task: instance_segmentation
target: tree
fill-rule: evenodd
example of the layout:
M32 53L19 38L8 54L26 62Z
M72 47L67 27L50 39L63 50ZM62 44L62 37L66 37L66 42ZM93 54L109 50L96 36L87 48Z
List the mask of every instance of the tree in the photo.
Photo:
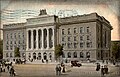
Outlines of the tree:
M15 47L14 53L15 55L15 57L20 57L20 54L19 47Z
M63 46L62 46L59 44L55 46L55 58L58 59L58 57L60 61L60 56L64 55L63 54Z
M113 41L112 44L112 57L114 60L118 60L120 57L120 41Z
M3 57L3 42L4 41L0 40L0 59L4 58Z

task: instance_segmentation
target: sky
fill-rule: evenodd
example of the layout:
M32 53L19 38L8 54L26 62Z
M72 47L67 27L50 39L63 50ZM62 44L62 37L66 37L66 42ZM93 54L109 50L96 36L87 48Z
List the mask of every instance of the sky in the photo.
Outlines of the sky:
M11 23L22 22L26 22L26 20L24 19L37 16L39 13L40 9L46 9L47 13L51 15L55 14L56 15L60 16L62 12L65 16L75 15L79 15L88 14L95 12L99 14L97 15L103 16L108 20L113 27L113 29L111 35L111 39L114 40L120 40L120 0L1 0L1 28L3 24Z

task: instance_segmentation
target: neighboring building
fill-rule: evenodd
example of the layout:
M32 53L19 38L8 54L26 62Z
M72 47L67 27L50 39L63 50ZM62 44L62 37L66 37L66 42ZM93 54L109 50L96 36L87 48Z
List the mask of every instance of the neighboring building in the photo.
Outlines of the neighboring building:
M94 60L98 60L109 59L110 49L111 43L110 45L111 37L111 32L112 28L110 24L105 18L98 15L96 14L98 13L93 13L85 15L71 16L73 17L58 18L57 16L53 15L47 15L46 10L41 10L39 16L34 18L29 18L26 23L11 24L5 25L4 26L4 31L3 29L4 37L3 35L4 43L4 49L3 47L4 53L4 59L11 59L10 55L11 53L14 54L14 46L16 46L20 47L21 51L21 55L23 53L25 53L26 60L30 60L42 62L40 61L48 60L48 62L52 62L55 61L54 50L55 45L60 44L64 47L64 51L63 60L67 60L66 59L69 61L74 60L88 60L86 59ZM21 37L21 35L24 34L24 38L19 38L15 39L15 32L18 37L19 37L19 33ZM19 42L23 41L24 39L25 41L25 43L20 43L19 45ZM14 44L13 41L15 42L15 40L18 44ZM25 45L25 49L24 49L21 47ZM14 37L12 36L13 34L14 36Z
M16 47L20 47L19 48L21 58L25 58L26 43L26 36L25 38L26 34L25 24L27 23L16 23L14 24L7 24L3 26L3 30L4 28L3 33L3 58L9 60L10 60L10 61L15 59L14 55L14 51Z

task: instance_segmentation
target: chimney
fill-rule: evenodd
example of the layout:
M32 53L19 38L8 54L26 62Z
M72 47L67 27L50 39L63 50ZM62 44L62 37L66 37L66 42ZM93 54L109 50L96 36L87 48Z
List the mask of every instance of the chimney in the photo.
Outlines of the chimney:
M40 12L39 16L42 15L47 15L46 9L42 9L41 11L40 9Z

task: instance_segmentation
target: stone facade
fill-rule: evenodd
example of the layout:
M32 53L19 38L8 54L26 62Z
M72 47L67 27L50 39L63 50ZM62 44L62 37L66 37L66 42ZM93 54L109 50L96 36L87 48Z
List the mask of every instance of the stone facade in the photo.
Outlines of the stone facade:
M76 60L89 60L87 59L94 60L109 59L110 47L111 36L111 32L112 28L110 24L105 18L98 15L96 14L98 13L93 13L85 15L81 15L63 18L58 18L57 16L53 15L47 15L45 11L45 14L41 15L42 13L37 17L33 18L29 18L26 23L21 23L4 25L4 29L3 31L4 35L3 39L4 47L4 59L12 59L15 57L10 57L11 53L13 56L14 52L14 46L16 46L20 47L21 51L20 50L21 54L25 54L22 58L26 57L26 60L30 61L32 60L41 62L45 60L48 60L48 62L53 62L55 61L55 57L54 52L55 45L60 44L64 47L63 52L64 52L63 59L64 60L69 60L67 61ZM24 49L21 47L25 47L25 49ZM15 45L15 41L17 42ZM11 46L13 47L11 50ZM23 36L24 33L24 38ZM15 37L16 34L16 39ZM23 42L24 39L24 44ZM19 43L20 40L20 45Z

